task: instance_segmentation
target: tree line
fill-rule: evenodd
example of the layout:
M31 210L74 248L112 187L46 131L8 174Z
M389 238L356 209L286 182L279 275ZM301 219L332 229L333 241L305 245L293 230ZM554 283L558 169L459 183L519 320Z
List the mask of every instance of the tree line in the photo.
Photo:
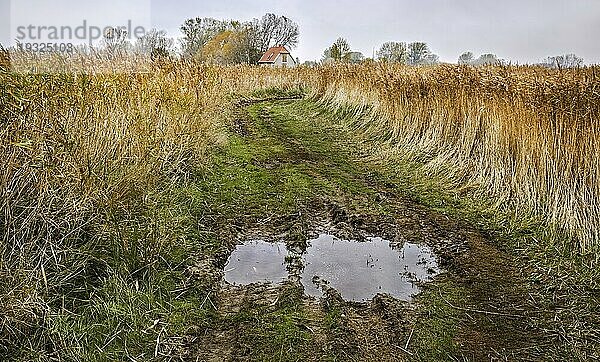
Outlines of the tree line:
M336 62L342 62L359 63L357 62L376 60L383 62L390 62L411 65L430 65L439 63L439 57L431 51L428 45L423 42L414 42L410 43L400 42L387 42L383 44L375 54L375 59L365 58L363 54L356 51L352 51L348 42L345 38L339 37L331 46L326 48L321 59L321 64L326 64Z
M126 30L114 29L104 34L102 48L110 54L125 52L131 52L157 58L174 56L178 53L183 57L196 59L204 62L218 64L256 64L264 53L272 46L281 45L291 48L297 47L300 33L298 24L286 16L267 13L259 19L255 18L249 21L225 20L198 17L186 19L180 27L182 35L178 45L173 38L168 37L166 32L152 29L131 44ZM439 63L439 58L429 47L427 43L418 41L409 43L394 41L386 42L373 54L373 58L366 58L362 53L352 50L347 39L340 37L330 46L325 49L320 60L321 64L340 62L357 63L365 61L375 61L413 65L431 65ZM458 57L458 64L475 66L502 65L510 63L492 53L485 53L476 58L469 50ZM536 65L552 68L567 68L583 66L583 59L573 54L567 54L548 57ZM316 64L316 62L307 62L307 64Z
M202 18L198 17L188 19L181 25L180 30L183 36L177 45L174 39L168 37L165 31L151 30L131 44L128 39L128 34L124 31L117 29L104 36L102 47L110 53L129 52L150 56L154 58L173 56L177 51L178 44L181 56L188 58L192 58L209 63L224 64L256 64L260 58L271 46L282 45L289 47L294 47L298 44L299 32L299 25L287 17L268 13L259 19L243 22L235 20L220 20L212 18Z
M577 56L571 53L571 54L552 56L548 57L541 62L534 65L550 68L574 68L583 66L584 63L583 58ZM509 62L503 59L499 59L495 54L489 53L483 54L476 58L475 59L473 53L469 51L464 53L459 56L458 61L458 65L471 65L475 66L494 65L507 65Z
M261 18L246 22L234 21L225 21L208 18L195 18L186 20L180 28L184 36L181 41L183 57L194 57L211 63L228 64L245 63L252 64L257 63L260 58L271 46L280 45L294 47L298 44L299 32L298 24L286 17L273 14L266 14Z
M423 42L386 42L376 52L373 59L366 58L359 52L353 51L345 38L340 37L329 47L324 50L321 60L321 64L326 64L338 62L359 63L365 61L369 61L376 60L382 62L396 63L410 65L433 65L439 63L439 57L431 51L427 43ZM468 51L460 55L457 61L459 65L481 66L492 65L508 65L510 62L492 53L485 53L476 58L472 52ZM535 65L551 68L573 68L582 66L584 63L582 58L572 54L566 54L564 55L552 56Z

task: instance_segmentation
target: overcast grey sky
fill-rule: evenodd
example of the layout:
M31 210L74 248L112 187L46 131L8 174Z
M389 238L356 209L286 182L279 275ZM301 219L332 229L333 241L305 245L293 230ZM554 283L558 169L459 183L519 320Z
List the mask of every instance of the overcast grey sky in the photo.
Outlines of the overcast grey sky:
M462 52L470 50L477 54L492 52L501 57L522 63L538 62L547 56L574 52L585 59L586 63L600 63L600 0L379 0L364 2L341 0L318 1L314 0L186 0L176 1L154 0L105 1L33 0L12 0L11 12L12 26L28 21L40 24L57 18L63 21L77 21L77 17L102 21L124 21L129 18L142 25L167 30L171 36L179 36L179 26L188 17L209 17L248 20L270 12L288 16L300 25L301 36L299 46L291 51L302 60L319 59L324 49L340 36L347 38L352 48L368 56L385 41L425 41L442 61L455 62ZM8 0L0 0L0 11L6 11L5 4Z

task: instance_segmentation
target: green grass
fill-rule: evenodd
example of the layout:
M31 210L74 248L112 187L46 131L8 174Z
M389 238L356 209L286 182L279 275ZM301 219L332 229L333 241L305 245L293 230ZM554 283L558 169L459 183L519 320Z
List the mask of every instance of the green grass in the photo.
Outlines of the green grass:
M461 286L454 283L451 281L447 280L445 281L436 283L435 287L422 293L418 298L418 302L421 306L418 311L415 320L411 349L415 350L415 359L421 361L441 361L450 360L459 353L459 347L456 338L458 333L457 329L461 318L460 312L450 306L448 302L458 305L464 304L468 296L466 292Z
M307 316L302 303L302 296L298 289L293 287L284 287L278 294L274 305L258 305L249 303L244 305L243 309L233 315L225 317L222 322L229 325L230 329L236 331L236 341L238 352L251 360L266 361L276 360L287 361L304 361L312 355L312 337L307 326Z

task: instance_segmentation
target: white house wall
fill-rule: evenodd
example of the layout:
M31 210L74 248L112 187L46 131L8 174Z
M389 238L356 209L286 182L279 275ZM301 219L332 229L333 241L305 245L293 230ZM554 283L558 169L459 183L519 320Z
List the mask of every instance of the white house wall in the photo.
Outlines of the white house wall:
M278 55L274 61L271 65L271 66L278 67L283 67L284 64L288 67L294 67L297 65L294 58L289 53L288 56L287 62L288 63L283 63L283 58L282 54L278 54Z

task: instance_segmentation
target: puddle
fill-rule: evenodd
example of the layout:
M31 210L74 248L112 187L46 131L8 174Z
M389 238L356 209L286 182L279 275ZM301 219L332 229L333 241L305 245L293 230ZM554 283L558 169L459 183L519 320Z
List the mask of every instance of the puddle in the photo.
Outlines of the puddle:
M231 284L240 285L245 285L258 282L270 282L277 283L286 280L288 276L285 263L285 257L288 253L284 243L271 243L259 240L257 241L250 241L242 245L237 246L236 250L232 253L225 267L225 280Z
M386 293L398 299L407 301L420 290L415 283L427 281L440 272L433 253L428 247L416 244L406 243L400 248L393 247L389 241L375 237L362 242L343 240L331 235L322 234L316 239L309 241L309 247L301 256L302 264L298 276L292 271L299 269L286 265L286 255L298 255L287 251L284 243L270 243L262 241L251 241L237 247L230 257L225 270L225 280L231 284L244 285L256 282L266 282L279 283L291 277L298 277L307 296L322 297L321 285L325 284L337 290L346 301L367 301L379 293ZM294 258L287 258L289 262Z
M399 250L393 249L388 241L380 238L372 238L368 241L364 242L341 240L329 235L322 235L311 241L311 245L303 257L304 267L301 279L306 294L317 297L323 295L316 282L317 278L327 281L329 286L337 290L345 300L362 301L370 299L378 293L386 293L398 299L408 300L419 291L414 282L428 280L435 274L439 273L432 253L428 247L407 243Z

